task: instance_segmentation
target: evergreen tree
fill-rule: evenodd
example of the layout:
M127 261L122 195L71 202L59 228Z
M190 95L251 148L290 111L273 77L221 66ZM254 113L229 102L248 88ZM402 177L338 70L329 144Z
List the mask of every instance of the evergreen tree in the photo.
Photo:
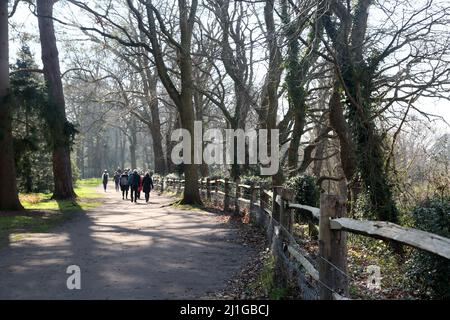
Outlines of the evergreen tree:
M43 77L38 73L34 72L37 68L33 55L28 45L24 43L18 53L17 60L14 66L12 66L11 83L11 89L16 101L16 107L13 113L13 125L14 149L17 172L18 184L19 191L26 192L49 192L53 187L52 172L50 164L51 162L51 154L48 146L46 133L48 128L43 118L43 112L46 100Z

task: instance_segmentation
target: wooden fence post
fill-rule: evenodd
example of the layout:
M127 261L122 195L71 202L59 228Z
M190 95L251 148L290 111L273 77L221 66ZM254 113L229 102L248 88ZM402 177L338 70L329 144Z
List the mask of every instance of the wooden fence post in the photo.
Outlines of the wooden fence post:
M280 222L280 207L277 201L277 197L279 193L278 188L279 187L273 187L272 190L273 190L272 207L272 216L276 221Z
M160 188L160 192L163 193L164 191L164 177L161 178Z
M177 179L176 181L177 185L177 194L181 192L181 179Z
M252 181L250 189L250 199L249 214L250 220L252 216L253 211L254 213L255 206L254 208L254 204L256 201L256 190L255 185Z
M215 181L215 185L214 187L215 191L214 204L217 205L218 203L218 193L219 189L218 191L219 186L218 185L218 180L220 179L216 178Z
M292 232L292 227L293 223L292 218L291 209L289 209L289 202L293 200L294 196L294 193L290 190L283 188L281 190L281 195L280 216L280 222L283 227L289 232Z
M211 201L211 181L209 177L206 180L206 190L207 200L210 201Z
M224 190L225 194L224 201L224 212L230 211L229 210L229 206L230 202L229 195L230 191L229 182L229 178L225 178Z
M264 184L262 183L260 183L260 189L259 187L260 195L260 205L261 213L264 214L265 212L265 201Z
M235 198L235 205L234 203L235 208L234 213L235 211L235 215L239 215L240 211L239 201L240 195L240 188L239 186L240 182L240 178L237 178L235 182L236 183Z
M320 300L332 300L334 292L344 296L348 296L347 259L346 232L333 230L330 229L330 218L336 218L345 216L345 200L341 197L334 195L330 195L322 194L320 200L319 242L319 260Z

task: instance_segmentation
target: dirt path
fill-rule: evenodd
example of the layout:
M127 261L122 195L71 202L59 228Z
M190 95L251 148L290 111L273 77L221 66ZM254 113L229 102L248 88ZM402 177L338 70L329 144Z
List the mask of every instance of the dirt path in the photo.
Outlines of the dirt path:
M213 214L200 211L189 211L166 207L173 199L152 193L149 205L142 200L136 204L123 200L110 184L103 206L84 212L76 213L76 217L49 233L41 234L33 234L0 250L0 299L192 299L204 297L208 293L221 289L232 276L248 259L253 250L238 243L236 230L220 224ZM67 277L66 268L70 265L78 265L81 269L81 290L68 290L66 284Z

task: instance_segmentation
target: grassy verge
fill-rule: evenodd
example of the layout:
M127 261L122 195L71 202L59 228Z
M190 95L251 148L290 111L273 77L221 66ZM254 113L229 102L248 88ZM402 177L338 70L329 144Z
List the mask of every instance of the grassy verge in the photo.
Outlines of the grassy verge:
M100 184L100 179L88 179L78 181L75 187L75 191L78 196L76 202L65 200L51 200L51 194L39 193L19 194L19 199L26 210L22 212L15 212L0 214L0 245L23 238L26 233L43 233L48 232L54 227L70 218L72 212L85 210L97 207L101 205L101 193L98 193L94 188Z
M89 209L100 205L101 203L95 200L101 198L101 194L96 191L94 188L100 184L100 179L87 179L78 181L74 189L78 197L76 202L65 200L61 201L53 200L51 198L51 194L38 193L24 194L19 194L20 200L25 209L32 210L58 210L60 211L81 210Z
M290 294L290 289L278 286L275 281L276 273L275 258L270 253L263 263L262 268L257 278L254 282L249 285L249 290L252 292L261 292L263 297L264 296L271 300L280 300L288 298Z
M195 211L203 211L207 208L203 205L195 205L181 204L181 197L171 204L171 205L173 208L182 210Z

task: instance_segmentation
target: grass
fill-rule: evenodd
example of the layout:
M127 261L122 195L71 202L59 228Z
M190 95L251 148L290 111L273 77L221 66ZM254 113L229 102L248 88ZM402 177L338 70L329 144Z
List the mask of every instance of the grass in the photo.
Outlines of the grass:
M0 245L6 242L14 242L23 239L26 234L31 233L44 233L49 232L52 228L69 219L69 215L62 212L48 213L44 213L36 213L25 215L18 215L0 216Z
M94 208L102 204L99 202L94 200L101 198L101 194L97 192L94 188L100 184L102 180L93 178L91 179L82 180L78 181L74 189L78 197L76 203L67 200L59 201L51 199L51 194L38 193L24 194L19 194L19 198L25 209L32 210L57 210L61 211L84 210Z
M205 206L203 205L197 205L181 204L181 197L180 199L172 203L171 206L176 209L192 211L203 211L205 210Z
M204 205L195 205L181 204L182 198L182 193L178 193L175 191L171 189L167 189L164 191L164 195L166 195L170 197L176 198L176 199L170 206L177 209L181 210L194 211L204 211L205 207Z
M0 214L0 244L2 243L20 240L28 233L44 233L48 232L53 228L71 217L71 213L94 208L101 205L100 199L102 195L94 189L101 183L101 179L87 179L78 181L74 189L78 197L76 201L64 200L51 200L51 194L41 193L19 194L19 199L26 210L22 212L17 212L4 214Z
M269 258L264 263L261 272L258 276L256 281L250 284L249 289L252 291L260 291L271 300L281 300L286 298L289 293L289 289L277 286L275 279L276 273L275 258L271 254Z

